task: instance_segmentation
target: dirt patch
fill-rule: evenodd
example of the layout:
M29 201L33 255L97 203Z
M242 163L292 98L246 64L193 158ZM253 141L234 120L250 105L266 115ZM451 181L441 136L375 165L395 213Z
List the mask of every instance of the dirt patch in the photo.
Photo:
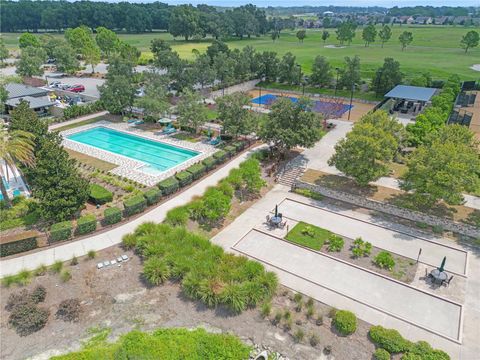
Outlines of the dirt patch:
M257 309L250 309L239 315L231 314L222 308L208 309L202 304L185 298L178 284L172 283L157 287L148 287L142 280L142 267L141 260L131 252L126 252L116 246L100 252L95 260L79 259L79 264L75 266L65 265L72 273L72 279L66 283L62 283L58 275L49 273L36 278L26 287L30 290L41 283L47 290L46 301L40 305L47 307L51 314L46 327L39 331L26 337L20 337L8 325L8 313L4 308L9 295L13 292L18 292L19 288L2 288L0 302L1 309L0 335L2 339L0 358L11 360L30 357L45 358L52 355L77 349L81 346L81 341L86 338L88 329L95 327L109 327L112 331L111 336L112 340L124 333L136 328L148 331L159 327L204 327L211 331L233 332L248 344L260 344L268 346L293 359L310 359L320 356L324 346L331 345L333 349L332 354L338 359L370 359L374 348L367 338L368 324L359 320L358 332L344 339L330 330L330 320L325 317L324 325L316 326L313 320L307 321L305 309L298 313L294 312L293 296L289 291L280 290L278 295L274 297L272 315L278 309L290 309L294 318L292 329L286 332L281 325L275 326L267 319L263 319ZM81 302L83 311L79 321L75 323L65 322L54 317L60 302L69 298L78 298ZM122 265L100 270L96 269L96 262L112 259L123 253L129 254L130 260ZM300 344L294 341L292 335L300 326L305 332L305 338ZM316 313L327 314L329 307L316 301L314 305ZM314 349L308 344L310 333L318 334L320 341ZM296 324L297 319L301 321L300 325Z

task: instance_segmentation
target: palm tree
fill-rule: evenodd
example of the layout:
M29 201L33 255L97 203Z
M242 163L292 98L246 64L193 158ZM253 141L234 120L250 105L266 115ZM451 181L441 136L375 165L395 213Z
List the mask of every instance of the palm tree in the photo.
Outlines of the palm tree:
M26 131L18 130L9 131L3 124L0 128L0 160L4 161L6 165L6 172L7 182L9 177L8 172L8 166L14 166L16 162L21 163L27 166L33 166L35 162L34 155L34 135ZM3 180L0 183L1 192L5 201L9 204L9 199Z

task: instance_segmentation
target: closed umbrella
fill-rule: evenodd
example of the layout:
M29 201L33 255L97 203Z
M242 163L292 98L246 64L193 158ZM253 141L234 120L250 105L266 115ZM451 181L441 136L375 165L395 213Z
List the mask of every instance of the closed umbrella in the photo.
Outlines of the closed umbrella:
M278 215L278 205L276 205L275 208L275 217L279 216Z
M446 256L445 256L442 261L439 269L440 272L443 272L445 267L446 260Z

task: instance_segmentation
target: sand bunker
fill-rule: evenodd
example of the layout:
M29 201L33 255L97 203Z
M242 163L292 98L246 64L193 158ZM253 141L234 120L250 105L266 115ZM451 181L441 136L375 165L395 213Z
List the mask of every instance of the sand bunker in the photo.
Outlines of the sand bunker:
M476 71L480 71L480 64L475 64L470 67L471 69Z
M346 46L336 45L326 45L323 47L327 48L340 49L346 48Z

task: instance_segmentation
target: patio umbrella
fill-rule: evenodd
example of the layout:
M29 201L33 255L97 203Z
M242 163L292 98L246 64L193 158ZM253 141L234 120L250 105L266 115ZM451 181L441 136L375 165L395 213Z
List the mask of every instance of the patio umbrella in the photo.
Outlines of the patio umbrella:
M445 267L446 260L446 256L445 256L442 261L439 269L440 272L443 272Z
M275 217L279 216L278 215L278 205L276 205L275 208Z

